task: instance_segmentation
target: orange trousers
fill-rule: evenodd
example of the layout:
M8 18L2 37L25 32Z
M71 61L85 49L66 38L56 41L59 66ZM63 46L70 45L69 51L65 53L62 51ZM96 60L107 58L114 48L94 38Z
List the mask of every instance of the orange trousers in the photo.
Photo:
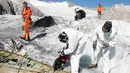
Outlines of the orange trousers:
M28 38L30 35L29 31L29 27L31 20L25 20L23 23L23 34L20 36L23 38L28 39Z

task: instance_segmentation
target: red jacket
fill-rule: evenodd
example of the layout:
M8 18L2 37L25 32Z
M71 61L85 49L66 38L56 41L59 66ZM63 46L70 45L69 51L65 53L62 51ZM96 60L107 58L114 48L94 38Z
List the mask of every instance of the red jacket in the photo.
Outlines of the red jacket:
M23 18L25 19L29 19L31 16L32 12L30 7L26 7L28 8L23 8L22 15Z
M98 4L97 11L98 12L102 12L102 7L99 5Z

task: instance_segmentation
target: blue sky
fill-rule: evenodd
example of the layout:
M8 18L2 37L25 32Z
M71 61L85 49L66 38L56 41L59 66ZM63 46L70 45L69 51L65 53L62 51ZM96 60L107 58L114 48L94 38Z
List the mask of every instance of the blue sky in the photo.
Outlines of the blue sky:
M130 5L130 0L40 0L43 1L56 1L57 2L68 1L72 2L77 5L85 7L94 8L98 5L96 4L100 4L99 3L103 6L112 6L114 4L121 4L122 3L126 5Z

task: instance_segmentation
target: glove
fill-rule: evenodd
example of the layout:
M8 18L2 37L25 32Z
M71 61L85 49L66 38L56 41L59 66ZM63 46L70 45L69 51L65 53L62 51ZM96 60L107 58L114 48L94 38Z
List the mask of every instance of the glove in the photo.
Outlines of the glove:
M68 49L68 46L65 46L64 45L63 50Z
M64 51L63 49L61 52L62 57L63 56L65 56Z
M25 18L22 17L22 20L25 21Z
M97 41L94 41L93 44L93 49L95 50L96 49Z
M105 45L104 43L102 48L104 49L108 47L109 47L109 43L105 43Z

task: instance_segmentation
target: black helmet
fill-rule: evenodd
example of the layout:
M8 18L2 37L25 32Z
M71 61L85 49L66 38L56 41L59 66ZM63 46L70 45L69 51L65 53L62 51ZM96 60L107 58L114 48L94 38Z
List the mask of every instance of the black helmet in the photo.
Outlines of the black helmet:
M68 40L67 34L64 32L62 32L58 37L61 42L66 43Z
M22 3L28 5L27 2L24 2Z
M76 11L75 20L81 19L86 17L86 15L85 11L80 9L81 10Z
M112 26L112 22L110 21L106 21L103 26L103 28L107 29L108 31L106 32L109 32L111 30Z

